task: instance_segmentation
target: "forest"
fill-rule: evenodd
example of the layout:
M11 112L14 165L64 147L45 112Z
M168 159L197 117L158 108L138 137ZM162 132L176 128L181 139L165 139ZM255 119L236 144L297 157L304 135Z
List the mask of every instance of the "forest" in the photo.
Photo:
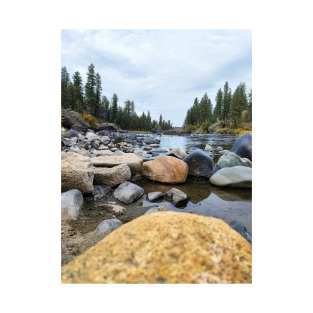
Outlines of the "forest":
M161 114L158 121L152 120L149 110L146 114L144 111L141 115L136 114L134 101L126 100L123 106L119 105L119 100L117 94L113 94L111 101L104 95L102 95L102 86L101 77L99 73L95 71L95 66L91 63L88 67L86 82L84 86L80 72L77 71L73 74L72 79L66 67L62 67L61 74L61 101L62 109L69 109L81 113L83 118L91 124L94 124L98 121L104 121L117 124L120 128L130 130L141 130L145 131L160 130L167 130L172 128L172 123L168 120L166 121Z
M229 86L228 82L225 82L223 89L220 88L217 92L215 100L215 104L214 109L210 99L205 92L200 101L195 97L192 107L187 112L184 124L184 129L187 131L194 131L198 130L202 132L221 130L228 130L241 128L245 128L251 130L252 114L252 90L247 95L245 83L241 83L236 87L233 93Z
M111 101L104 95L102 95L102 80L100 74L95 71L95 66L91 63L88 68L85 86L83 83L81 74L77 70L71 77L66 67L62 67L61 74L61 99L62 109L69 109L81 113L83 118L91 124L104 121L114 123L123 129L128 130L150 131L161 130L168 130L173 128L172 124L170 120L165 120L161 114L158 120L153 120L149 111L140 115L136 113L134 101L126 100L124 105L120 105L117 94L113 94ZM200 102L196 96L192 105L186 114L183 126L184 132L200 132L204 133L211 132L230 132L237 129L251 130L252 114L252 90L247 94L245 83L240 83L233 92L226 81L222 88L218 89L215 100L214 107L206 92L202 97Z

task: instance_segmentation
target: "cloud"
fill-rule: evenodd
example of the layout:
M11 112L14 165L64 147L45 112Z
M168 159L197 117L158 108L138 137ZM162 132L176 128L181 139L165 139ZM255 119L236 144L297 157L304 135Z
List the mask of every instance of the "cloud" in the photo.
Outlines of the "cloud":
M161 113L165 118L173 121L174 125L180 126L183 122L187 110L192 104L195 97L201 97L206 92L214 103L217 90L227 80L233 89L241 82L245 82L250 89L251 85L251 35L249 31L241 30L63 30L62 35L62 65L66 66L71 74L78 69L84 78L90 63L94 63L97 71L102 76L103 92L110 99L113 93L117 93L121 103L130 98L135 101L137 111L150 111L153 118L157 118Z

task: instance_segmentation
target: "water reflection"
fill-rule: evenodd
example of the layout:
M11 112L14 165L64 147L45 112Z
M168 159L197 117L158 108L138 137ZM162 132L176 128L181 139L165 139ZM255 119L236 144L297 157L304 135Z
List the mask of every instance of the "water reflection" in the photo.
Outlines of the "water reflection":
M251 233L251 190L247 189L231 189L214 187L204 180L189 179L184 184L174 185L166 185L146 180L144 180L139 183L144 189L146 193L157 191L166 192L173 187L178 188L186 193L191 198L184 208L175 209L173 210L195 213L208 216L213 216L224 220L229 223L235 220L241 222Z

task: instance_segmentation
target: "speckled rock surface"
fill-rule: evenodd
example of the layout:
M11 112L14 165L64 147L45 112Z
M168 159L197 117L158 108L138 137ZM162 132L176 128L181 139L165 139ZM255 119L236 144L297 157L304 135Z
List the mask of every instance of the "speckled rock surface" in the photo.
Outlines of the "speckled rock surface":
M115 166L111 168L96 167L95 169L94 182L95 184L112 186L110 187L116 186L128 180L130 180L131 176L131 172L129 167L125 164L120 164L122 165Z
M90 158L79 154L74 152L62 152L61 157L61 181L62 191L66 191L72 189L78 189L83 193L87 193L92 192L94 188L93 184L94 174L94 169L90 162Z
M183 161L175 157L169 156L159 156L155 160L149 161L143 163L143 175L153 181L168 183L181 183L185 182L188 174L188 165Z
M247 283L251 283L251 244L224 222L218 219L200 216L187 213L161 212L142 216L128 223L121 226L83 254L62 267L62 283L69 283Z
M119 165L124 164L128 165L133 175L137 173L141 173L142 166L143 160L133 153L123 153L120 155L115 154L111 155L104 155L96 157L91 159L91 162L94 166L99 167L111 167Z

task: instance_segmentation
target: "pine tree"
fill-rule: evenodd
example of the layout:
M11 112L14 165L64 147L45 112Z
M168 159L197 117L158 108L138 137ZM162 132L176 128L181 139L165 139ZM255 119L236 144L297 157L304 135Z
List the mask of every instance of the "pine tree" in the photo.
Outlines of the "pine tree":
M224 127L228 125L229 123L230 114L231 100L232 97L230 88L229 87L228 82L225 82L224 86L223 99L223 106L222 117L223 125Z
M110 104L109 101L106 96L104 96L102 97L102 101L103 115L101 117L107 121L109 121L109 108Z
M62 67L61 72L61 104L62 108L70 108L71 106L71 83L69 74L67 71L66 67Z
M214 110L214 120L217 121L221 119L222 118L223 104L223 93L221 89L219 89L216 96L216 104Z
M116 94L113 94L111 106L111 121L115 123L117 119L118 107L118 98Z
M101 81L101 77L99 73L97 73L96 76L96 91L95 89L96 96L95 94L96 98L95 109L94 113L97 117L99 115L99 111L101 104L101 98L102 88Z
M84 109L84 101L83 92L82 79L80 73L77 71L76 71L73 76L73 88L72 86L73 92L73 101L72 106L73 110L77 111L78 112L82 112Z
M87 81L85 87L86 109L87 111L88 112L92 114L95 114L96 106L97 106L96 87L96 81L95 68L93 64L90 64L88 68L87 77Z
M242 84L239 84L234 93L232 97L230 115L231 121L231 125L234 129L240 126L242 115L243 112L247 110L248 104L245 88L245 83L240 83Z
M158 124L160 129L163 129L163 119L162 114L160 114L159 121L159 123Z

